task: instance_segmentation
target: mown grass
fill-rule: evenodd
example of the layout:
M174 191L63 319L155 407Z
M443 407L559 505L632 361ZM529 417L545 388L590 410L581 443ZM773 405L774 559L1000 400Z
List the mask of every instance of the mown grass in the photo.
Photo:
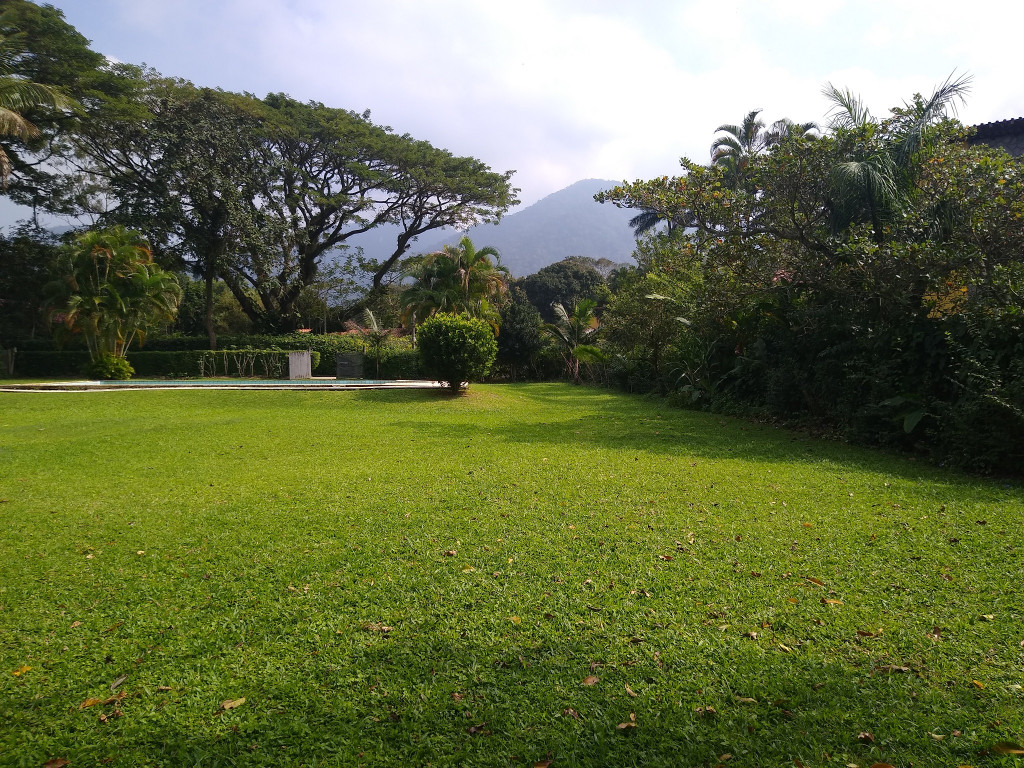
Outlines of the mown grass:
M151 391L0 394L0 764L34 766L63 757L73 765L475 765L630 766L1015 765L996 745L1024 740L1024 573L1021 488L944 473L913 462L602 391L557 385L479 386L457 400L422 391L352 392Z

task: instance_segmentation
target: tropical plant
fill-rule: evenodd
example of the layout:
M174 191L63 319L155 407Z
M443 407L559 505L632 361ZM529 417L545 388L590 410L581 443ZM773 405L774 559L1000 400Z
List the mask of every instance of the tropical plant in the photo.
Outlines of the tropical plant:
M23 42L20 34L7 32L13 21L13 15L9 12L0 14L0 135L28 139L40 134L37 127L24 116L25 112L38 107L45 107L57 110L71 109L76 103L55 88L27 80L15 74L17 58L23 54ZM0 184L6 187L11 171L11 160L4 148L0 145Z
M416 259L406 271L406 275L415 281L402 295L403 321L417 318L425 318L437 312L464 313L484 320L496 328L501 323L496 303L508 292L508 269L500 264L500 254L492 247L476 248L469 236L463 236L457 246L445 245L441 250Z
M592 342L601 324L595 314L596 302L592 300L582 300L575 305L571 313L560 303L554 304L555 322L545 324L544 329L559 347L569 373L574 383L580 383L580 361L585 356L587 362L593 361L595 348Z
M372 310L366 309L364 313L364 323L359 329L360 334L366 343L370 356L375 360L375 378L380 379L380 365L386 344L391 335L390 331L381 325Z
M869 223L876 243L883 241L885 225L904 210L914 193L920 169L928 154L935 149L939 135L933 129L964 100L970 88L971 78L965 75L955 79L951 74L927 99L917 95L885 121L876 120L858 96L829 84L822 91L832 103L830 127L833 131L844 132L858 139L852 146L851 157L836 164L832 171L830 217L833 232L840 232L855 223Z
M419 328L419 354L425 371L447 385L453 393L458 393L466 383L480 380L488 374L497 354L497 343L491 327L481 319L447 313L437 313L423 322Z
M119 226L106 230L91 231L79 236L69 251L66 275L46 286L51 322L57 323L60 335L80 335L86 344L92 361L107 355L124 358L134 340L144 341L147 332L155 326L173 320L183 292L173 276L154 264L148 242L139 233Z
M750 111L740 124L723 124L716 129L716 133L726 134L715 139L711 147L711 163L724 169L726 181L735 189L742 185L748 174L748 167L755 156L789 139L813 138L818 128L815 122L796 123L788 118L781 118L766 129L763 121L759 119L760 109Z

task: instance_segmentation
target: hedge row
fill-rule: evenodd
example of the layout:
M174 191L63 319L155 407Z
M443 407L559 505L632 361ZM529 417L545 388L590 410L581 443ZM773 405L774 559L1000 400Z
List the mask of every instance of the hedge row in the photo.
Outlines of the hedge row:
M287 378L289 366L288 351L268 349L234 349L213 351L142 351L130 352L127 357L135 372L137 378L168 377L182 378L218 376L272 378ZM15 356L14 371L15 377L52 377L79 376L89 361L89 355L83 351L18 351ZM312 368L316 369L320 363L320 353L315 351L311 355Z
M218 337L218 351L248 349L310 350L319 353L319 361L314 365L313 374L317 376L334 376L336 371L335 359L338 354L366 356L364 369L366 378L413 378L420 375L418 357L408 337L391 337L377 355L358 334L316 334L296 333L283 335L226 335ZM195 367L190 361L192 357L177 358L175 362L145 364L141 368L133 362L140 354L161 353L191 353L208 351L209 342L206 336L171 336L147 338L145 351L128 353L139 375L186 375L199 375L195 372L187 374L183 371L193 371ZM37 353L57 353L51 338L41 337L4 342L3 347L17 349L19 357ZM32 364L50 368L33 369L24 375L78 375L81 366L77 361L64 367L58 362L47 364L40 362ZM65 350L63 354L86 354L84 350ZM380 372L377 376L378 361Z

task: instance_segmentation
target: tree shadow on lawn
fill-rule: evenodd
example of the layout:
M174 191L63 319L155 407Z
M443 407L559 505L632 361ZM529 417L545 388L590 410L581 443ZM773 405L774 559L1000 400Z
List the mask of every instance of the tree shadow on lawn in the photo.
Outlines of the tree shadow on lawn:
M986 733L986 724L1007 711L980 698L930 684L916 673L880 673L868 660L859 667L752 642L730 646L720 640L702 655L680 648L678 640L612 650L572 639L496 637L486 641L426 634L408 635L399 626L390 636L372 639L348 658L298 659L275 680L240 680L238 688L248 694L245 705L189 729L171 718L131 745L156 761L190 756L205 765L245 763L292 765L513 765L553 759L556 766L627 765L662 766L710 766L726 760L735 766L816 764L842 756L838 764L884 762L927 765L977 764L978 751L1000 737L950 737L951 731ZM591 686L583 682L590 674L600 678Z
M440 439L502 441L527 445L550 445L565 449L575 444L617 451L636 451L685 459L738 460L775 464L820 465L834 472L863 471L911 481L923 480L934 486L973 487L975 491L986 490L1002 501L1009 495L1024 503L1024 486L1018 483L1007 484L949 471L881 450L852 446L740 419L678 408L665 401L585 387L568 389L563 385L510 385L510 395L527 399L555 412L549 420L526 420L522 415L536 409L525 409L503 423L454 420L440 424L428 418L394 422ZM378 402L437 403L437 394L421 391L361 393L378 395L372 399ZM583 409L586 415L574 415Z

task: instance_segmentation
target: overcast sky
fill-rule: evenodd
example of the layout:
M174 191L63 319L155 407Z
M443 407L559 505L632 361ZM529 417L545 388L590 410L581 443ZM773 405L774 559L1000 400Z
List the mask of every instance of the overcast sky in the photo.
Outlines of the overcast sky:
M973 75L973 91L958 115L968 124L1024 116L1024 87L1016 38L1024 25L1024 1L986 0L953 3L946 0L731 0L319 0L50 0L99 52L125 62L142 63L200 85L264 95L272 91L357 111L371 109L373 120L459 154L476 156L498 171L513 170L525 204L585 178L631 180L676 173L681 154L705 163L717 125L739 122L747 111L762 107L764 119L823 120L828 105L820 90L828 81L861 94L876 116L919 92L928 93L954 71Z

